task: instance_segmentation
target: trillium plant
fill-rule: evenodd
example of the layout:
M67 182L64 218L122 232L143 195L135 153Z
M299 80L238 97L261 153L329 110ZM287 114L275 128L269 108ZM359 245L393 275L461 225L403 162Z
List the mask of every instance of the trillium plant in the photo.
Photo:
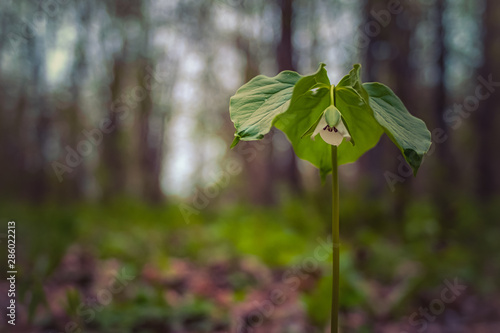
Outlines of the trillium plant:
M332 294L331 332L338 332L339 292L339 208L338 165L354 162L367 151L376 145L384 132L399 149L415 175L422 161L424 154L429 150L431 143L431 135L423 121L411 115L400 100L391 89L379 82L361 83L360 65L356 64L348 75L344 76L337 85L331 84L325 68L325 64L321 64L318 70L310 75L304 76L292 71L284 71L273 77L257 76L238 89L230 101L230 115L236 130L231 149L241 141L261 140L273 126L285 133L292 145L297 156L309 162L319 169L323 181L328 173L332 173L332 192L333 287Z

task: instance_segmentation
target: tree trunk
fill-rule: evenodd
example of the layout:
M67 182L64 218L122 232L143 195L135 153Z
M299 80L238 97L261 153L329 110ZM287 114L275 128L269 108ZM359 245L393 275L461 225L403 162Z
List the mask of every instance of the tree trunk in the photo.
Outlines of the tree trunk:
M147 96L141 102L139 106L139 117L138 121L139 129L139 152L140 169L142 180L142 193L145 200L151 203L156 204L161 203L163 199L163 194L161 190L161 184L160 177L161 173L164 125L165 117L161 114L154 114L153 110L152 95L153 91L147 90ZM139 61L140 67L138 70L138 82L142 82L145 77L149 75L148 69L152 70L155 66L150 59L145 58Z
M293 60L294 50L292 41L293 33L293 0L278 0L281 11L281 38L277 48L277 61L279 69L279 72L286 70L291 70L296 71L296 67ZM297 166L297 158L290 144L286 152L286 160L289 161L283 173L284 178L292 190L296 195L301 193L300 175Z
M35 142L33 142L34 153L32 157L32 167L33 173L32 178L30 195L32 200L38 203L42 202L48 192L48 182L46 170L44 169L47 164L45 153L49 135L49 131L51 124L51 119L45 97L46 92L45 89L45 53L42 46L40 38L34 37L28 41L28 50L31 63L32 97L33 109L37 110L37 116L35 124Z
M130 105L119 103L122 90L122 81L128 66L125 62L123 53L115 56L113 66L113 80L110 87L111 93L111 100L108 109L108 115L110 122L108 128L114 129L105 135L103 139L102 159L103 163L103 169L104 173L102 181L103 187L103 197L107 200L119 194L123 194L125 189L126 173L122 146L120 141L121 139L121 123L118 116L126 113L124 112L132 113Z
M442 230L440 237L440 246L446 245L449 231L455 223L455 211L452 206L453 201L452 197L455 192L457 175L455 164L452 158L449 140L444 140L435 146L436 155L433 158L432 164L434 172L432 181L433 187L432 193ZM439 54L437 61L437 84L434 92L433 109L434 120L437 128L443 129L447 133L448 127L444 119L444 114L446 107L447 99L447 95L445 83L446 71L446 65L445 65L447 53L445 42L445 34L444 23L446 0L436 0L436 13L437 39L436 44Z
M495 130L495 125L498 121L497 115L500 110L500 92L492 91L490 97L480 102L476 117L477 149L477 172L476 190L483 203L489 201L498 187L498 179L496 171L498 164L498 158L494 152L496 151ZM479 76L488 81L489 76L495 82L500 81L500 64L498 60L500 56L498 45L500 45L500 22L498 18L500 14L500 2L496 0L486 0L486 6L483 19L484 35L483 33L484 62L479 71Z
M366 67L367 76L366 81L379 81L390 86L406 106L417 106L418 101L414 99L415 83L415 72L410 63L410 44L413 33L419 15L410 4L405 5L403 12L396 14L391 14L386 10L387 6L385 1L365 1L365 24L362 30L370 40L366 52ZM363 160L362 168L370 174L375 184L371 192L371 196L377 196L386 191L387 187L384 173L388 170L396 173L401 162L397 157L398 153L388 139L383 137L375 149L371 150ZM399 220L403 218L409 195L412 179L407 177L404 182L398 183L396 188L397 194L393 196L394 200L393 207L394 218ZM374 13L380 14L383 10L390 15L386 18L387 24L379 24L380 32L372 37L366 30L370 23L378 22L374 17ZM381 52L381 48L385 48L385 52ZM410 110L414 115L416 110ZM405 16L404 19L397 16Z

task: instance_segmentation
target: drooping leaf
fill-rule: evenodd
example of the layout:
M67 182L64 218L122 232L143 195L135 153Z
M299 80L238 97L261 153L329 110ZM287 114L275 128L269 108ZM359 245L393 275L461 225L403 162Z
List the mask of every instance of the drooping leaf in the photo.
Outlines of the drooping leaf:
M274 118L288 109L289 104L295 85L302 77L298 73L291 71L285 71L272 78L262 75L257 76L241 87L230 100L230 116L236 128L235 139L231 147L233 147L241 140L247 141L260 139L270 131Z
M355 143L354 145L346 141L342 142L338 149L338 163L342 164L354 162L366 152L375 146L383 133L383 130L376 120L372 110L364 100L352 87L348 86L341 87L336 86L336 105L342 115L345 124L351 136Z
M431 143L431 135L423 121L411 115L402 102L394 93L390 88L380 83L364 83L363 86L369 95L370 105L374 112L375 118L389 137L400 150L408 163L412 168L415 176L422 161L423 156L429 150Z
M301 137L302 138L310 136L309 137L314 133L314 132L318 124L321 120L322 116L323 118L323 113L321 113L319 117L317 119L310 127Z
M369 99L368 101L369 96L365 89L363 88L360 70L361 72L361 65L359 64L354 64L352 70L341 80L337 86L339 87L346 86L350 86L364 99L367 104L369 104Z
M290 107L293 105L306 103L306 106L310 108L314 107L315 105L319 103L319 98L326 92L324 91L330 89L330 84L325 67L325 64L321 63L317 71L313 74L302 77L296 84L294 88L290 103Z
M368 150L376 145L384 131L400 149L415 173L420 165L423 156L430 146L430 134L422 121L410 115L402 103L389 88L377 83L368 83L362 84L360 74L360 65L355 65L348 75L343 78L335 88L332 102L330 83L323 63L317 72L307 76L302 76L294 72L285 71L272 78L262 76L258 76L240 88L231 99L230 108L231 118L237 128L232 148L241 140L259 140L268 132L273 125L285 133L292 144L298 157L308 161L319 168L323 179L331 170L331 146L318 137L314 140L309 139L326 110L333 102L340 113L328 112L327 124L337 123L341 118L351 137L351 141L343 140L338 149L338 164L354 162Z
M311 99L317 100L319 103L309 103L308 99L304 98L295 104L286 112L278 117L275 123L276 127L285 133L287 137L292 144L295 152L298 157L311 163L317 167L323 177L332 170L331 163L331 146L325 142L319 137L313 140L309 135L302 138L303 133L312 128L312 133L318 120L322 116L323 112L330 104L330 98L327 89L320 92L321 96L317 96ZM310 105L314 105L311 109Z
M240 137L238 136L237 136L233 139L233 141L230 146L230 149L234 148L239 142L240 141Z
M305 77L298 82L293 94L289 109L278 117L275 123L276 127L285 133L292 144L295 152L299 158L306 160L319 168L323 179L331 170L331 146L318 137L314 140L309 139L304 133L312 132L325 109L331 105L329 89L320 89L314 97L306 87L314 82L313 78L325 69L321 67L317 73ZM356 142L354 146L345 139L338 148L338 163L343 164L356 161L362 154L376 145L383 131L381 127L373 116L373 112L360 95L350 86L336 88L335 96L336 106L342 115L344 124L349 124L349 131L352 138Z
M330 146L320 138L313 140L307 136L308 131L312 134L324 111L331 104L329 92L330 84L323 64L321 64L317 72L304 77L298 81L294 90L289 109L284 113L276 117L274 126L284 132L292 144L295 152L298 157L308 161L320 169L321 174L324 176L331 170L331 159Z

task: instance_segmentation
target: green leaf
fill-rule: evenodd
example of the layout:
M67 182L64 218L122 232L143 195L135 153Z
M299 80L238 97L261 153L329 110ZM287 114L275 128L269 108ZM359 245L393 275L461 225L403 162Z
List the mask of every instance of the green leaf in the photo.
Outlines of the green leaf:
M230 149L234 148L239 142L240 141L240 137L238 136L236 136L233 141L230 147Z
M298 103L307 103L307 107L314 107L320 100L314 97L321 97L325 92L325 90L328 91L330 87L330 82L328 78L324 63L321 63L317 71L310 75L302 77L297 83L295 87L291 98L290 105L294 105Z
M338 86L350 86L364 99L367 104L369 104L369 96L367 92L364 88L362 84L360 70L361 72L361 65L359 64L354 64L352 70L339 82Z
M330 127L335 127L339 123L341 116L340 112L339 111L334 105L330 105L325 111L324 113L325 115L325 119L327 123Z
M317 72L304 77L298 81L294 89L289 109L284 113L275 118L274 126L285 133L292 144L296 155L300 158L308 161L320 169L322 176L326 175L331 169L331 163L330 146L324 142L321 138L314 140L308 137L303 137L308 133L312 134L324 111L331 103L329 93L330 83L328 79L324 64L321 64Z
M241 87L230 100L230 116L236 128L235 139L232 145L233 148L241 139L247 141L260 139L270 131L274 118L288 109L290 99L291 99L295 84L303 77L297 73L292 71L284 71L272 78L262 75L257 76Z
M322 116L323 118L323 113L321 113L319 117L317 119L310 127L301 137L302 138L309 136L311 136L314 132L318 124L321 120Z
M360 74L360 65L356 64L347 76L343 78L335 88L334 101L336 109L331 107L330 83L323 63L315 73L304 77L292 71L285 71L272 78L260 75L256 77L239 89L230 101L230 115L236 129L235 139L230 147L234 147L240 140L258 140L268 133L273 125L285 133L292 144L298 157L308 161L319 168L323 179L331 170L331 147L318 136L314 141L306 136L311 136L324 113L328 125L335 126L341 118L351 137L351 144L344 140L338 148L338 163L343 164L355 161L368 150L376 145L384 131L398 147L416 174L424 155L430 147L430 134L423 121L411 116L402 103L387 86L377 83L368 83L362 84Z
M355 143L355 142L353 138L352 139L352 134L350 130L347 122L344 117L341 117L342 121L343 122L345 127L346 127L347 131L351 137L350 141L349 141L354 147Z
M424 122L410 114L400 99L394 93L390 88L380 83L365 83L363 86L369 95L370 105L374 112L375 118L389 137L396 145L400 150L408 163L412 168L415 176L421 163L424 155L429 149L431 144L431 135Z
M313 126L317 124L318 119L323 115L323 111L330 105L330 97L326 88L320 96L305 96L297 102L291 105L289 110L278 117L275 123L276 127L285 133L287 137L292 144L296 155L300 158L308 161L320 169L320 172L323 178L332 169L331 164L331 153L330 146L319 137L313 140L309 137L302 138L304 132L310 129L314 130Z
M383 133L383 130L376 120L372 110L362 97L357 93L355 89L349 86L340 87L336 86L336 105L342 115L344 122L352 138L351 141L355 139L355 146L346 141L342 142L338 149L338 163L342 164L354 162L366 152L375 146Z
M307 86L312 86L317 77L324 70L321 66L317 73L305 77L298 82L292 96L290 107L286 112L277 117L274 125L286 134L293 146L295 152L298 157L308 161L320 169L322 179L332 170L331 159L331 146L318 137L314 140L302 136L315 128L325 109L331 105L329 89L319 89L313 97ZM357 92L350 86L335 88L336 107L342 115L345 124L349 123L349 129L352 139L356 140L355 146L344 140L338 149L338 160L339 164L354 162L365 152L377 144L383 130L373 116L373 112L369 106Z

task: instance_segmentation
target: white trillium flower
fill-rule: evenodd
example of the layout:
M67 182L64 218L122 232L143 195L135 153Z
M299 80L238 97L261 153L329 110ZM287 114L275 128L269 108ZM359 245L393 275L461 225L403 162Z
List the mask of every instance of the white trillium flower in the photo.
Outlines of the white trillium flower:
M331 106L326 109L316 127L310 138L314 138L318 134L320 134L321 138L327 143L331 145L339 146L342 142L344 138L348 141L350 141L351 137L345 125L342 120L339 110L333 106Z

